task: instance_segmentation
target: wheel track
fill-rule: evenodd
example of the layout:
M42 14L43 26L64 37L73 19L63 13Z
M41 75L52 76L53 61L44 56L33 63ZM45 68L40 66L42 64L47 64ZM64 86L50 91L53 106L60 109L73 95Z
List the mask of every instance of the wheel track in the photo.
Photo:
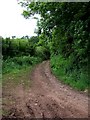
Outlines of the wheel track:
M20 117L25 119L26 118L44 118L42 119L49 118L61 118L59 119L68 118L88 118L88 96L84 95L84 94L74 90L58 81L56 77L53 75L52 74L50 69L50 65L49 61L45 61L35 67L32 72L30 76L30 78L26 78L31 80L31 85L30 89L26 90L24 89L22 85L17 86L10 94L16 99L14 107L12 104L12 108L14 108L16 113L14 117ZM11 115L14 115L14 111L12 111ZM11 107L10 108L11 110Z

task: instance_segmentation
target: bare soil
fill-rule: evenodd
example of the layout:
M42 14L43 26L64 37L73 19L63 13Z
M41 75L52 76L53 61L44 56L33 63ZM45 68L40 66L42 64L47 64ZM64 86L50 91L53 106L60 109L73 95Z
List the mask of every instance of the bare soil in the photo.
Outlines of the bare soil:
M82 92L81 92L74 90L73 89L57 80L57 79L51 72L50 68L49 61L45 61L35 67L30 75L27 76L26 80L30 80L31 81L30 83L31 85L29 89L26 89L24 88L22 83L15 87L11 85L13 84L7 83L7 86L3 87L3 101L5 101L7 102L3 102L2 109L5 111L7 112L3 115L3 119L12 118L21 118L25 120L27 118L44 118L42 119L49 118L57 118L61 119L66 118L88 118L88 95L87 95Z

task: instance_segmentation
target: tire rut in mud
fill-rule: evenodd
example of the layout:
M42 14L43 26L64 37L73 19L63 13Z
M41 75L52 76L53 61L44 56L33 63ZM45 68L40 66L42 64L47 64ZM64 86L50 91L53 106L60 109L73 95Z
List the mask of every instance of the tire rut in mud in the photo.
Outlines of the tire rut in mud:
M9 95L9 96L13 96L13 97L15 100L15 104L11 104L10 108L8 104L6 104L2 107L4 108L8 108L9 114L5 116L3 116L3 118L7 117L16 118L24 118L24 120L27 118L44 118L42 119L49 118L53 118L57 119L57 118L61 119L66 118L79 118L77 117L83 118L87 118L88 116L88 97L83 94L80 93L59 82L55 76L53 75L52 74L50 68L49 61L45 61L40 64L35 67L37 68L34 68L30 76L30 78L26 78L31 80L31 87L27 90L24 89L22 85L15 88L14 89L9 87L10 90ZM8 99L7 91L3 91L5 96L4 97L6 96L6 99Z

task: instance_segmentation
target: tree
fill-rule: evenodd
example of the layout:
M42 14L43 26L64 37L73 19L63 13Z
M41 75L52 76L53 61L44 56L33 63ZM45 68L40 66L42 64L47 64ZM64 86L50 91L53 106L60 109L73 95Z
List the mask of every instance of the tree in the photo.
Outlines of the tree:
M56 54L61 54L64 58L68 58L72 55L74 55L74 60L73 58L72 63L76 64L76 66L79 66L86 63L84 62L87 62L87 55L88 47L87 47L89 43L88 44L88 39L90 39L90 33L89 35L90 29L89 27L90 23L90 4L86 2L82 3L78 2L77 3L71 2L73 3L63 2L62 3L52 2L47 3L41 2L31 2L31 4L28 0L28 2L21 2L24 4L21 4L27 8L27 10L23 11L23 13L24 17L29 18L29 17L34 15L35 14L40 14L41 18L38 22L38 34L40 37L43 33L43 40L45 45L47 42L47 46L49 46L51 53Z

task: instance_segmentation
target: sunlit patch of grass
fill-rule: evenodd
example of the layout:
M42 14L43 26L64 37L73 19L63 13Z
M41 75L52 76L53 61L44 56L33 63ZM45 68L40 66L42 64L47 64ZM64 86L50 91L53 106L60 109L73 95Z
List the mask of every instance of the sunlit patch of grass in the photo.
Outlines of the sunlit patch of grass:
M31 56L33 57L29 56L21 56L19 57L7 58L7 59L3 61L2 72L3 73L2 80L2 84L4 87L6 83L6 87L8 84L11 88L12 85L14 88L15 84L16 86L21 84L24 86L22 87L28 88L26 87L30 86L30 73L33 67L34 66L43 60L39 57L37 57Z
M32 66L30 66L24 69L19 70L5 74L3 74L2 81L3 88L5 85L10 85L15 87L16 86L20 84L21 84L26 88L30 86L30 73L32 69Z

